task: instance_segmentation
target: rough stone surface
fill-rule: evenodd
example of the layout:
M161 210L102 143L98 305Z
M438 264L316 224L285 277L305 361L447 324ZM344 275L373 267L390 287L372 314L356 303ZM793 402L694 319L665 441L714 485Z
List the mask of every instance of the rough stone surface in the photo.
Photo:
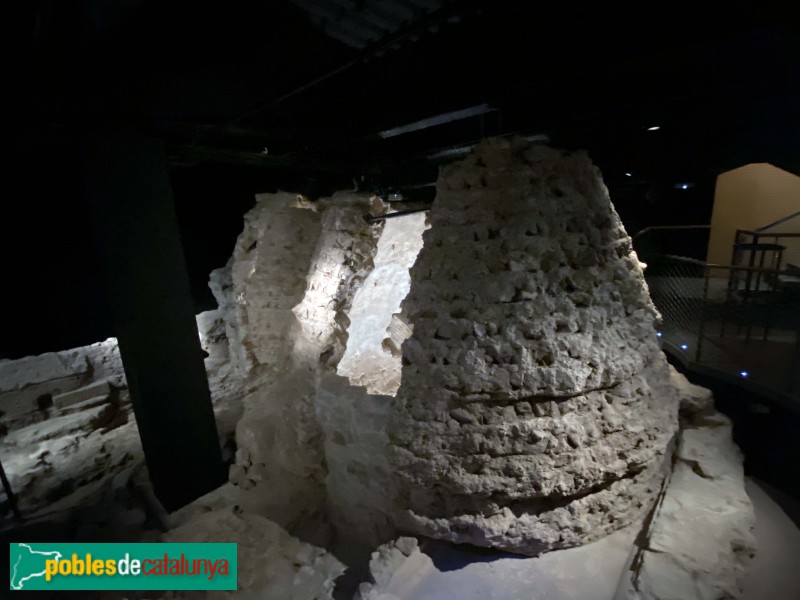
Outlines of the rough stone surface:
M48 353L35 357L28 357L16 360L5 359L0 361L0 393L4 393L19 390L30 385L40 384L56 379L61 379L85 374L88 369L88 364L79 357L72 356L65 353Z
M680 400L680 413L685 418L691 418L692 415L705 412L714 412L713 394L709 389L693 384L682 374L670 365L670 378L678 393Z
M56 408L63 409L67 407L84 401L93 398L110 396L111 390L110 386L107 380L100 380L79 389L57 395L52 398Z
M222 319L226 338L226 350L231 368L237 375L243 378L246 376L251 364L246 355L242 342L242 335L240 323L241 311L238 304L245 298L234 290L232 269L235 257L232 255L225 266L212 271L209 276L209 287L217 302L219 314Z
M417 539L412 537L402 537L382 545L370 556L369 569L372 582L363 582L353 600L399 600L398 596L385 591L390 585L393 577L407 578L417 570L420 565L429 566L432 562L430 558L421 553Z
M48 419L53 416L60 416L68 404L81 402L97 396L109 396L110 387L121 388L126 386L125 379L116 339L111 338L103 342L70 350L27 357L15 360L0 360L0 432L11 432Z
M731 423L720 413L703 411L682 431L669 484L648 532L632 565L630 577L617 596L618 600L720 600L738 598L746 569L755 552L753 507L745 490L741 453L732 440ZM697 395L698 386L694 386L688 400Z
M677 429L677 397L654 332L655 310L650 300L640 265L595 166L582 154L570 154L518 141L500 139L484 141L469 158L442 169L422 251L411 272L411 288L402 306L414 333L404 344L402 380L389 429L398 491L398 526L414 532L446 540L500 548L528 554L585 543L631 522L651 505L664 477L666 450Z
M175 516L171 541L238 541L244 551L238 598L328 598L342 565L317 546L335 547L327 519L335 526L337 557L355 560L402 529L457 543L464 542L530 554L583 544L643 517L659 495L672 462L679 403L683 426L670 486L663 494L623 598L732 598L738 591L738 582L752 548L749 505L741 484L741 463L726 420L714 412L711 394L668 368L655 342L654 315L638 262L596 170L586 158L515 141L491 140L481 145L473 156L443 171L422 254L409 275L425 224L422 215L369 226L362 216L387 209L365 195L345 193L312 205L292 194L260 195L228 265L210 276L221 309L198 315L198 327L221 434L236 430L238 450L228 483ZM0 363L0 451L14 486L32 506L58 510L126 486L143 461L115 339L85 348ZM375 585L361 587L361 598L389 600L392 578L405 581L434 566L410 537L379 547L370 564ZM114 518L141 522L141 508Z
M307 283L303 299L292 310L301 331L294 338L294 366L311 365L315 370L322 360L323 367L334 368L344 353L350 321L345 317L350 311L356 291L363 286L367 274L373 271L373 261L382 224L371 225L363 219L375 206L375 199L370 195L339 192L332 197L317 201L317 209L321 214L321 231L307 276Z
M21 359L0 361L0 431L11 429L42 420L41 410L52 404L53 397L76 389L91 380L91 366L85 355L77 356L65 352L60 353L48 353L35 357L26 357Z
M237 309L242 349L235 348L235 338L231 338L231 356L243 355L253 357L246 385L245 412L237 427L237 458L230 474L232 482L247 488L258 486L262 494L275 499L267 516L292 531L324 511L327 468L324 452L324 433L317 414L317 380L324 374L333 371L346 346L347 313L356 290L370 271L381 227L367 223L363 217L377 208L371 195L340 193L331 198L318 200L311 208L283 207L284 196L260 196L258 206L247 216L251 223L269 223L278 220L291 232L303 231L302 247L295 250L303 259L284 257L280 252L293 250L292 241L280 237L265 225L255 229L249 224L237 243L233 264L233 291L247 300L246 321L241 308ZM265 253L264 263L241 250L262 248ZM236 273L249 273L240 289ZM313 214L314 228L307 224L306 212ZM274 243L283 246L276 254L268 251ZM275 300L266 303L262 296Z
M394 536L394 525L391 520L389 509L395 501L396 491L393 484L392 467L389 461L387 427L391 409L391 397L368 394L364 388L349 385L347 379L328 373L321 378L317 392L317 413L325 435L324 448L328 473L325 480L327 496L327 512L337 531L337 555L349 563L365 559L374 548Z
M230 349L225 313L221 308L198 314L196 318L202 348L207 355L204 361L210 391L219 433L224 438L233 437L236 425L243 414L243 398L245 394L245 379L235 366L230 356Z
M238 544L238 591L222 592L174 592L163 596L164 600L174 598L234 598L238 600L261 600L269 598L292 600L316 600L331 599L335 580L344 570L344 565L323 549L301 542L272 521L260 516L242 512L234 506L195 514L183 524L167 533L164 541L190 543L219 542L233 542Z
M406 600L439 597L477 598L494 597L528 597L534 588L537 597L584 600L730 600L740 597L743 576L749 567L754 548L752 508L744 487L740 453L731 441L730 422L705 402L697 409L683 412L682 430L674 451L670 478L664 480L658 504L640 520L596 542L527 559L496 554L491 561L464 546L427 541L421 553L414 538L404 538L379 546L370 559L371 582L361 584L356 600ZM683 405L696 407L698 398L710 398L710 391L689 384L682 375L672 373Z
M269 384L260 385L244 398L244 414L236 426L236 462L230 469L229 480L246 489L257 488L265 498L267 510L264 515L291 531L321 510L325 500L324 480L326 471L321 445L321 433L313 409L316 391L313 379L304 374L283 375Z
M320 216L301 196L282 192L275 194L261 194L256 197L256 206L244 216L244 230L237 240L231 260L226 268L212 273L210 285L221 309L225 310L231 357L234 367L242 374L246 375L259 365L265 365L274 372L284 371L289 365L290 353L286 343L292 323L291 311L302 299L306 285L306 277L321 228Z
M346 349L336 368L337 376L330 369L319 373L316 395L316 413L324 434L324 451L328 472L326 478L327 512L337 531L337 554L345 560L355 562L368 556L371 550L394 535L394 527L387 510L392 504L395 495L388 455L387 425L391 407L391 397L399 385L401 362L400 354L387 347L387 339L398 346L410 335L410 328L400 331L393 325L401 301L408 292L410 269L422 244L422 233L426 227L426 214L414 215L386 220L378 240L373 266L353 295L351 304L343 321L347 324ZM337 351L328 362L335 364Z
M29 518L40 510L53 512L89 503L117 480L119 475L144 462L136 421L131 417L127 394L111 395L91 398L62 410L51 410L53 414L43 421L13 430L0 441L0 453L13 490L17 494L21 508Z
M116 338L111 338L106 341L65 351L0 362L0 422L0 454L13 490L17 493L22 510L29 516L43 508L49 511L64 510L93 502L115 482L125 480L125 474L143 466L144 459ZM223 318L219 311L210 311L197 316L198 329L203 349L209 354L205 362L220 435L224 439L231 436L241 413L241 383L232 371L227 355L228 347Z

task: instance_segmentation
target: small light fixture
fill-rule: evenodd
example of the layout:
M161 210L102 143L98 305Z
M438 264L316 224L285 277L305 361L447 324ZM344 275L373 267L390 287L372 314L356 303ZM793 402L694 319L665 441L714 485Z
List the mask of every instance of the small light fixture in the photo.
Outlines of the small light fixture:
M628 172L627 173L626 171L625 176L630 177L632 177L632 173Z
M648 126L647 131L656 131L660 129L660 126L656 125L650 127L649 128Z
M688 345L686 344L681 344L680 347L683 350L688 350Z
M739 374L742 378L746 378L749 376L749 372L745 370L744 370L739 373Z
M656 334L656 336L660 338L661 336L662 338L662 333L661 331L657 331Z

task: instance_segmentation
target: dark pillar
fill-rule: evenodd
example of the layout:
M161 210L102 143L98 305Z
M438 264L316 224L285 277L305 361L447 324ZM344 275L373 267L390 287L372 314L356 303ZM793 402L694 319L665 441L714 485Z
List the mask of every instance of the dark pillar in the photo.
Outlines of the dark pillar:
M15 495L14 494L1 462L0 460L0 481L1 481L10 507L13 513L18 520L22 520L22 516L17 504Z
M172 511L221 485L226 478L196 324L191 295L173 202L164 148L160 141L132 133L113 133L91 137L85 144L86 195L93 220L97 248L107 291L134 409L151 479L158 497L168 511Z

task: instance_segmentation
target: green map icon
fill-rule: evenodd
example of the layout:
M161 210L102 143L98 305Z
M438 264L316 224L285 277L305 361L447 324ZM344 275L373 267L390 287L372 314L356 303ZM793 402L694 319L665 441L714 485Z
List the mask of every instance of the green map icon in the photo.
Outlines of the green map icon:
M59 560L62 556L60 552L46 552L34 550L30 545L22 543L10 545L11 562L10 581L11 589L18 590L23 590L27 581L39 577L44 578L45 574L45 564L47 560Z

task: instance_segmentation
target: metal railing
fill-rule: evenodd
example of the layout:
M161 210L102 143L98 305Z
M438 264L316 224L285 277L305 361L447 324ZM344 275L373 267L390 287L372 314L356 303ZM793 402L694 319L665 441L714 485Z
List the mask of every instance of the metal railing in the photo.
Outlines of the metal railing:
M799 254L800 248L800 232L794 231L777 230L778 226L785 229L788 222L795 220L800 221L800 210L766 225L752 230L742 229L736 229L734 237L731 264L738 266L744 264L751 267L756 266L764 267L768 252L771 260L768 266L775 269L781 269L783 265L783 258L788 250L788 256Z
M735 378L740 383L800 405L800 283L785 277L785 271L746 266L721 266L683 257L669 255L648 257L646 277L654 303L662 316L659 335L665 348L691 367L709 370L728 378Z
M697 229L705 230L709 230L711 226L710 224L704 224L702 225L671 225L649 226L639 231L632 236L632 240L634 241L643 236L653 231L681 231Z
M754 231L761 233L778 226L783 225L788 222L794 219L800 219L800 210L795 212L774 221L766 225L759 227Z
M639 231L632 236L632 241L639 255L648 263L652 256L677 255L698 259L705 259L707 252L710 234L710 225L704 224L699 224L675 226L671 225L657 226L649 226Z

